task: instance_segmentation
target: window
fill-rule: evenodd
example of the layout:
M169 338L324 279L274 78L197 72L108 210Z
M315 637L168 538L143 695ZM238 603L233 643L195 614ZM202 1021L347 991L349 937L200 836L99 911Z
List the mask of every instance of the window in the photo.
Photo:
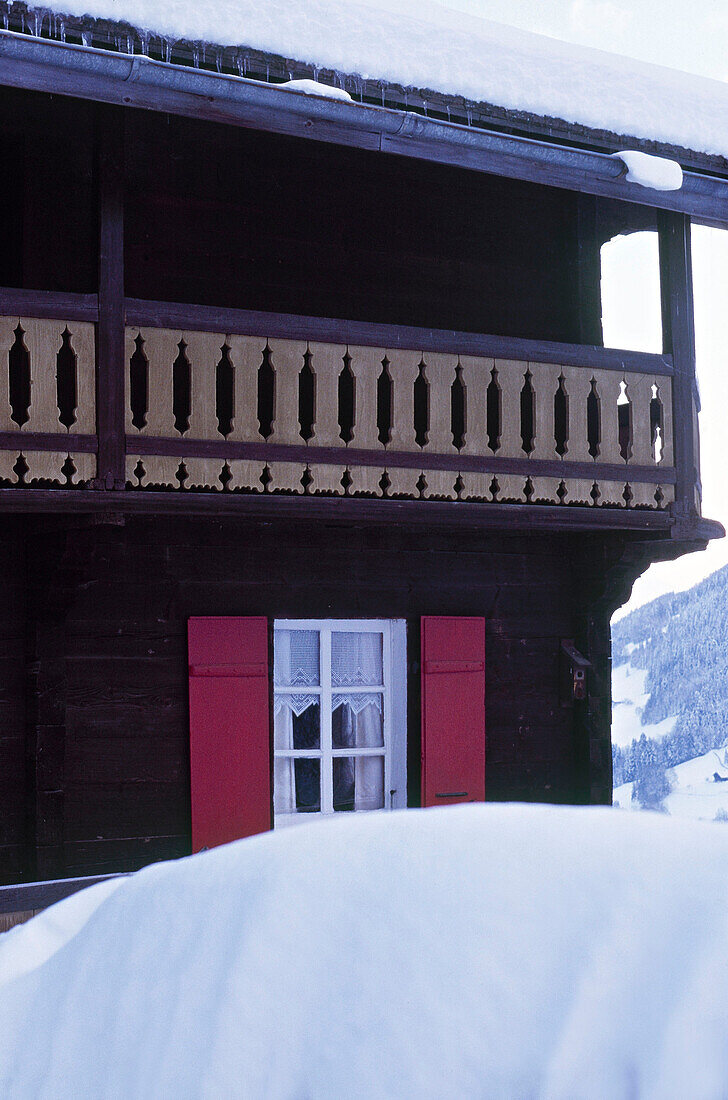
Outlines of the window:
M274 820L276 828L322 814L389 809L406 805L405 744L405 622L392 620L281 620L274 625Z

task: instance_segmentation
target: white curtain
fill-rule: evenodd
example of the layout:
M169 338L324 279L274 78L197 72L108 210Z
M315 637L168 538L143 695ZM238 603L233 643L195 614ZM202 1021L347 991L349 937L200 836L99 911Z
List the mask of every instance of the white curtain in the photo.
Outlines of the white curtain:
M381 685L383 674L383 639L380 633L368 632L356 633L333 632L331 654L332 670L332 687L360 687ZM340 743L334 747L376 748L383 745L382 694L375 692L337 692L333 697L333 707L341 706ZM342 777L354 782L354 810L366 810L384 807L384 779L383 756L348 758L342 760Z
M276 630L274 642L274 685L281 687L319 685L319 636L317 631L302 631ZM275 695L274 708L274 744L276 749L293 749L293 718L302 714L310 706L320 701L317 693L298 692ZM296 813L295 762L293 758L276 758L274 769L274 812L281 814Z

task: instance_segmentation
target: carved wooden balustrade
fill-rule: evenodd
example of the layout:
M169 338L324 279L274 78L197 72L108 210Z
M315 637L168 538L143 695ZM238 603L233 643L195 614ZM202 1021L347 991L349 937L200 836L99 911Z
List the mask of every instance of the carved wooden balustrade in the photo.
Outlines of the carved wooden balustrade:
M8 317L0 317L1 380L0 388L0 484L27 485L85 485L96 475L96 382L94 325L85 321Z
M126 489L322 495L593 506L663 510L675 499L672 372L668 356L625 357L574 347L559 358L552 344L538 360L355 343L165 328L127 324L125 340ZM87 321L0 317L0 487L111 488L96 477L96 357L94 325Z
M418 350L132 327L127 329L127 483L133 487L374 496L396 498L626 506L660 509L674 500L671 378L665 375Z

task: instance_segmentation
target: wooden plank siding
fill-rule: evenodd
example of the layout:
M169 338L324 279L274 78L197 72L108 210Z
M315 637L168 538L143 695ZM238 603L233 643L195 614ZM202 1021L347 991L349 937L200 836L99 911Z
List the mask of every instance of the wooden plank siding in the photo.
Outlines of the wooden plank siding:
M419 620L422 615L482 615L486 622L488 764L486 798L573 801L609 799L609 760L589 765L591 738L609 739L608 704L598 703L597 735L559 697L558 661L561 638L584 636L590 614L604 642L599 660L607 661L609 608L595 611L591 562L601 544L600 568L606 573L622 556L625 536L608 535L585 549L583 536L458 533L355 524L334 526L287 520L271 525L252 521L157 517L104 524L42 518L11 521L28 527L23 547L33 580L26 637L30 639L28 739L35 760L29 801L16 794L19 815L27 804L36 845L34 862L20 861L30 878L130 870L148 861L185 854L190 849L190 816L186 630L189 616L261 615L269 618L401 617L407 620L410 651L408 679L409 708L410 804L419 801ZM18 875L19 838L3 872L6 882ZM19 705L16 671L3 689ZM600 677L598 692L608 692L608 676Z

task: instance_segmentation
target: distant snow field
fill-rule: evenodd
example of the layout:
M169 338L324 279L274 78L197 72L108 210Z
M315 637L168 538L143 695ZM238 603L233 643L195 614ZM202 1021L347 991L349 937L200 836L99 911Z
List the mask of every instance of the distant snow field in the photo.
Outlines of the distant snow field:
M479 804L440 809L350 815L244 840L200 855L147 868L104 892L96 888L0 938L0 1095L5 1100L145 1100L243 1097L247 1100L406 1100L451 1097L480 1098L717 1100L728 1092L728 829L651 814L632 815L605 808Z
M711 751L668 770L668 776L673 786L672 792L665 798L664 807L671 816L711 821L724 814L728 824L728 749L712 750ZM640 809L639 804L631 802L633 783L626 783L614 790L613 802L626 809Z
M676 717L670 717L658 723L641 725L642 712L650 697L645 688L647 670L633 667L627 663L613 669L612 678L612 739L614 744L627 748L633 740L638 740L643 733L648 738L658 740L672 732L676 722Z

